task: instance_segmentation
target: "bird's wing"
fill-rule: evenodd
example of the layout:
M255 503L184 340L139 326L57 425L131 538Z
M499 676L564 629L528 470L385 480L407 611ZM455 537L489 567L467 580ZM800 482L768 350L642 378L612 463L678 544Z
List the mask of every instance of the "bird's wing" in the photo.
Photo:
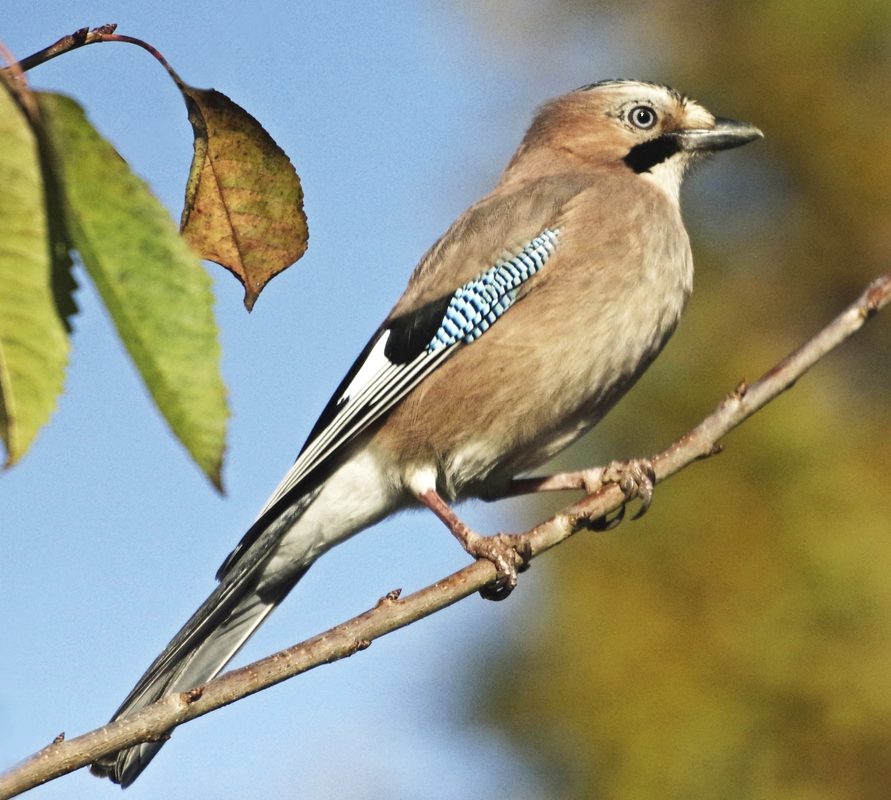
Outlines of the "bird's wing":
M499 260L481 275L458 288L453 294L431 302L408 314L388 321L379 331L357 361L321 416L298 459L267 504L271 506L335 451L386 412L459 348L481 336L512 304L521 286L542 268L557 246L559 231L546 228L533 238L512 258Z
M453 294L426 304L415 311L388 321L377 333L355 363L319 419L297 460L267 503L264 512L275 504L339 448L366 428L394 405L459 348L479 337L509 308L523 283L542 268L557 246L559 231L546 228L528 242L522 250L510 259L500 259L482 275L458 288Z
M466 212L431 249L416 269L408 291L362 352L324 410L297 459L265 505L258 518L220 568L216 577L223 577L272 522L300 495L317 487L329 475L342 448L382 416L459 349L479 337L506 312L527 280L540 270L559 245L560 228L553 224L562 206L583 188L568 182L560 183L557 192L549 180L510 195L491 195ZM445 287L441 262L450 260L455 268L449 289L429 300L430 287ZM466 282L454 289L454 274ZM484 216L497 220L497 224L485 224Z

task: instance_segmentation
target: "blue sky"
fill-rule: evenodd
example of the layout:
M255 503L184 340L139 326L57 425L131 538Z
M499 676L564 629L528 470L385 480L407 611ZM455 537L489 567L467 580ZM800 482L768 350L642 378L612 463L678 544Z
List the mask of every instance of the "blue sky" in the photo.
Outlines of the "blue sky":
M0 476L0 531L4 548L0 601L4 654L0 662L0 769L65 734L73 736L103 724L153 658L213 587L213 574L284 473L330 393L400 293L415 262L458 214L493 185L539 103L552 96L603 77L641 75L637 55L606 22L597 29L550 30L532 4L515 2L519 26L499 39L486 33L491 21L468 5L425 2L168 2L5 0L0 39L20 58L81 27L117 21L120 31L154 43L189 84L220 89L256 116L291 157L303 181L311 238L305 259L270 285L248 317L236 281L213 265L232 420L224 478L229 494L221 499L185 455L153 408L84 274L67 388L54 417L22 464ZM474 598L382 641L350 660L321 669L183 727L127 795L129 800L180 793L191 798L282 797L395 798L481 796L537 797L542 791L508 746L472 716L473 676L517 626L535 622L535 596L548 570L537 563L509 603L493 604ZM123 44L82 49L31 72L33 85L71 93L178 219L191 152L190 131L179 94L148 54ZM432 516L416 513L383 523L322 558L235 662L258 659L364 610L392 588L417 589L466 564L466 556ZM81 771L33 791L34 798L109 797L115 789ZM506 508L469 506L462 513L482 531L522 527Z

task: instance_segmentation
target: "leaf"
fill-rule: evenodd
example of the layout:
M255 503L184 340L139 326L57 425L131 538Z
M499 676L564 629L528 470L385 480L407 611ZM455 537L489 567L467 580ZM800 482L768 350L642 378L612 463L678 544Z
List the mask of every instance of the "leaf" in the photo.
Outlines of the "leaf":
M73 99L57 94L39 94L37 99L56 155L61 165L68 194L68 221L74 243L155 403L177 436L217 488L221 489L221 470L228 413L219 367L220 351L212 309L211 281L184 240L179 236L168 213L107 141L91 126L80 106Z
M303 193L296 171L285 153L254 118L220 92L196 89L178 82L185 99L195 136L194 153L181 223L181 231L192 246L203 258L216 262L232 272L245 288L245 305L249 312L266 283L301 257L307 248L308 230L303 207Z
M67 332L72 333L71 320L78 312L74 294L78 287L73 271L74 264L71 255L72 246L68 227L65 206L65 193L59 177L59 168L41 121L37 120L35 127L44 185L48 226L50 255L52 260L51 277L51 288L58 313Z
M7 453L6 466L10 466L22 457L52 413L62 389L69 345L52 286L54 273L45 198L37 138L26 116L14 98L4 78L0 83L0 238L0 434Z

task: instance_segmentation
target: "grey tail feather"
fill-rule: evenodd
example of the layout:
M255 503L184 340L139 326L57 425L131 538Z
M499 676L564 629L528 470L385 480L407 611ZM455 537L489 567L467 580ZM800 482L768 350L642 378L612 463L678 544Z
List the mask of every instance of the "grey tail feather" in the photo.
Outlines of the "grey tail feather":
M168 695L189 690L205 683L215 677L235 655L259 626L307 571L312 562L293 565L293 570L273 587L257 588L263 567L284 533L299 517L315 496L312 492L303 503L298 503L274 521L222 578L221 582L152 664L113 716L112 721L135 713ZM132 784L164 744L156 741L136 745L99 759L89 767L92 774L110 779L124 788Z
M205 683L215 677L236 654L259 626L307 570L303 570L273 596L253 590L246 593L218 625L186 652L176 652L176 638L149 670L115 715L113 720L132 714L168 695L189 690ZM99 760L91 766L91 773L101 777L107 777L124 788L132 784L162 747L163 742L149 742L134 746ZM200 627L197 613L186 625ZM176 655L175 661L170 659L169 655ZM205 603L199 613L209 604Z

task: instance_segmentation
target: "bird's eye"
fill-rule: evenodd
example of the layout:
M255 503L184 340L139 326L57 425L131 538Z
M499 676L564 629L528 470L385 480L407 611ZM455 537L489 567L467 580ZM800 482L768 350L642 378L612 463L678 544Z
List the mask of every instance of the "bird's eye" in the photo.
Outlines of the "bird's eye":
M649 130L656 124L657 118L656 112L650 107L645 105L641 105L633 108L628 114L628 118L632 125L643 130Z

